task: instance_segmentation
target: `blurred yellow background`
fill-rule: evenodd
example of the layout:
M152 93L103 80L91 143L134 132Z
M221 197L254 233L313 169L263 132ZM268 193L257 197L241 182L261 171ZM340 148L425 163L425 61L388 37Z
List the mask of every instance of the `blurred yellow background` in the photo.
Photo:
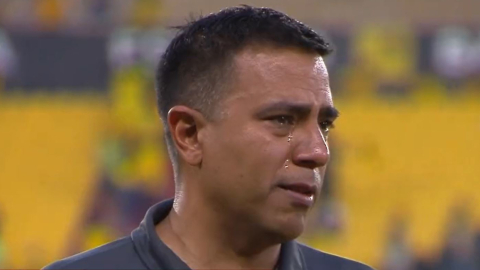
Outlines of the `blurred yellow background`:
M313 211L308 230L301 240L323 250L362 261L379 269L479 269L480 245L480 34L480 2L464 0L453 3L449 1L289 1L245 1L241 3L277 8L305 22L326 35L336 47L336 53L328 58L333 95L341 116L331 136L332 158L320 205ZM155 63L174 33L165 27L184 22L190 13L203 14L240 3L236 1L162 1L158 0L118 1L2 0L0 4L0 268L39 268L50 262L126 235L137 226L147 207L173 194L172 175L162 136L162 127L156 113L153 81Z

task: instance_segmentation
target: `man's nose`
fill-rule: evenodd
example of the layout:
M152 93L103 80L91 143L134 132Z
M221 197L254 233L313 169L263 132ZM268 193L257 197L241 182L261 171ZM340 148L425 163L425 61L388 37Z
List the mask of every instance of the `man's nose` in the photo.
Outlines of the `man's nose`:
M328 162L330 153L329 152L329 148L327 143L327 139L318 127L317 125L316 128L311 129L302 136L298 136L296 139L294 134L292 140L295 145L295 148L293 153L292 162L298 166L304 167L308 168L313 169L325 166Z

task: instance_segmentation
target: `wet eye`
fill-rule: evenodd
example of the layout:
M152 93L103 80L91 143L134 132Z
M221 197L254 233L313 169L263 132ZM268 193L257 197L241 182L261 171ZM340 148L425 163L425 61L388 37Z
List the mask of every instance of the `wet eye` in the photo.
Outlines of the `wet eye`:
M321 129L323 133L328 134L329 131L333 128L334 128L333 122L331 121L324 121L319 124L320 128Z
M285 115L280 115L278 116L273 117L269 120L276 122L275 123L281 126L292 126L295 124L295 120L293 116Z

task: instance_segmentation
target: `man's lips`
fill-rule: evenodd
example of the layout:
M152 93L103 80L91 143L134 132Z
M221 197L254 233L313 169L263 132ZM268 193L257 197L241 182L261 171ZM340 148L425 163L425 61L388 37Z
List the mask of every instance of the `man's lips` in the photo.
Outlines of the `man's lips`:
M277 186L282 190L289 200L288 200L293 206L298 207L305 209L311 208L315 201L317 189L317 185L303 182L298 182L294 183L282 183Z
M283 183L278 185L280 188L291 191L301 194L305 196L313 196L316 194L317 190L317 185L313 184L299 182L297 183Z

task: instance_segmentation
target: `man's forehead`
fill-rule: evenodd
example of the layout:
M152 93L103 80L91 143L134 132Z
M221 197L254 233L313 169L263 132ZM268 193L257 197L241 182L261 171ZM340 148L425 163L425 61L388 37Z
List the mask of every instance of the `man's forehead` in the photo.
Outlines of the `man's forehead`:
M284 65L288 65L294 62L298 64L302 64L302 68L309 68L322 73L322 74L326 74L326 67L322 56L312 52L310 52L295 48L281 48L265 46L262 47L258 46L249 46L239 52L234 57L234 63L241 68L244 67L252 67L257 68L261 67L264 69L269 69L283 68Z
M235 59L234 65L236 81L241 89L241 91L255 90L256 91L267 90L278 91L289 87L292 91L296 88L308 89L316 91L329 91L329 87L328 72L324 61L322 57L316 54L295 49L276 49L268 50L264 48L253 48L241 52Z

